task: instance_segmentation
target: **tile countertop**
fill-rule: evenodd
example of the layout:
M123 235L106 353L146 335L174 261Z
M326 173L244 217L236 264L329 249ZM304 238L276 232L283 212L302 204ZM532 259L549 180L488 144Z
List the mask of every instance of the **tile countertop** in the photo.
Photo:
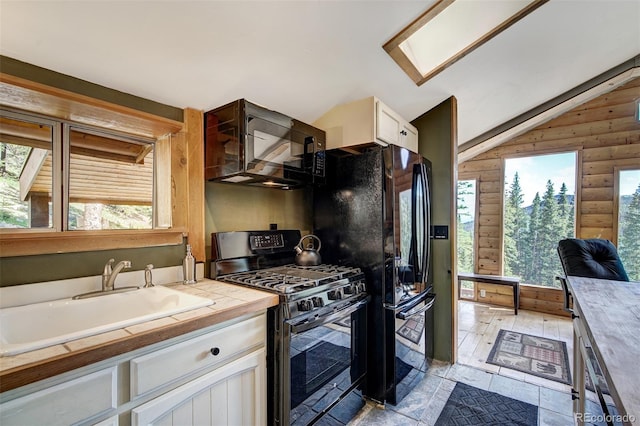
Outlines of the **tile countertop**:
M166 286L214 300L215 304L197 309L112 331L8 357L0 357L0 393L69 371L184 334L245 315L263 310L278 304L278 295L208 279L204 279L193 285L171 284Z

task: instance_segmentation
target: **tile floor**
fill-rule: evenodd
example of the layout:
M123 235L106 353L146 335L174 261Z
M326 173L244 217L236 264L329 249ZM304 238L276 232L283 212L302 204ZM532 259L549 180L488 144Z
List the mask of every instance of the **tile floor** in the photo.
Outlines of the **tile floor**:
M568 351L572 354L572 326L569 318L520 310L517 316L513 315L513 310L479 303L459 301L458 337L459 363L452 365L436 361L422 382L397 406L388 405L383 409L369 402L348 426L389 425L434 425L456 383L461 382L539 406L539 426L558 426L573 425L572 406L570 386L489 364L485 362L497 334L500 328L562 340L567 343Z

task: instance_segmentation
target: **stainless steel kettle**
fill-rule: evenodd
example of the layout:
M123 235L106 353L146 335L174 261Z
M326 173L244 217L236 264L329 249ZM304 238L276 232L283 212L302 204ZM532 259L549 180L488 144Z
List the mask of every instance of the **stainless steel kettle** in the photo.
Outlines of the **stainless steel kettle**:
M296 252L295 263L299 266L317 266L321 264L321 257L319 253L321 247L321 243L320 239L316 236L312 234L309 234L302 237L298 245L294 249ZM303 247L303 243L307 238L311 238L311 240L306 247ZM314 247L313 240L314 238L317 242L317 247Z

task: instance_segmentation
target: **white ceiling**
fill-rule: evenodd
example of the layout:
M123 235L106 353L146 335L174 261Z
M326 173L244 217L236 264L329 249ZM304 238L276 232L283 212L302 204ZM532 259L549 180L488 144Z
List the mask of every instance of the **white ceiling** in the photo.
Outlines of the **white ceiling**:
M435 2L400 0L194 1L141 0L133 1L0 1L0 54L131 94L181 108L188 107L207 110L242 97L310 123L334 105L374 95L411 121L452 95L458 99L459 145L640 54L640 0L552 0L418 88L380 47Z

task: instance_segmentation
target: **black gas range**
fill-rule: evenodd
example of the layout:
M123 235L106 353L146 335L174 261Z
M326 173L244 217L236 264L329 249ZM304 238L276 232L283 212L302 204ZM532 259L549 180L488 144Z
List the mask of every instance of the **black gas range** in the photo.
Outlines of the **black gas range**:
M364 274L357 266L321 264L317 266L299 266L294 263L296 247L302 238L298 230L277 230L273 231L249 231L212 233L212 257L210 277L217 280L277 293L280 299L279 305L268 311L267 367L268 371L268 418L271 425L310 425L324 418L334 424L347 424L364 404L361 391L365 379L366 367L367 306L369 301Z
M235 274L224 275L224 281L257 288L267 291L275 292L281 295L284 319L306 318L322 316L327 313L338 310L356 300L360 299L366 292L363 273L359 268L321 264L317 266L300 266L293 264Z

